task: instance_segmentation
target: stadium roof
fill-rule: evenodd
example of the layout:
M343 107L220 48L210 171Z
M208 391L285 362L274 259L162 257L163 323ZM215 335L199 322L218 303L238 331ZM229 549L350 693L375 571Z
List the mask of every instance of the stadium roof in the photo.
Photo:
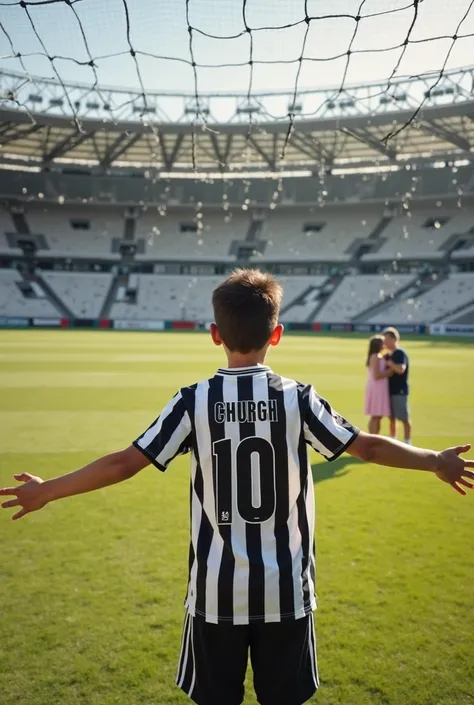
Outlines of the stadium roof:
M192 95L172 93L148 93L57 82L12 72L0 72L0 165L20 164L42 168L56 164L89 165L106 170L116 167L152 167L167 175L199 172L296 172L302 170L316 172L320 169L361 169L374 166L392 168L409 163L470 158L474 145L474 67L435 76L429 74L396 81L388 85L377 84L302 92L296 97L292 93ZM222 108L223 101L227 106L225 117Z

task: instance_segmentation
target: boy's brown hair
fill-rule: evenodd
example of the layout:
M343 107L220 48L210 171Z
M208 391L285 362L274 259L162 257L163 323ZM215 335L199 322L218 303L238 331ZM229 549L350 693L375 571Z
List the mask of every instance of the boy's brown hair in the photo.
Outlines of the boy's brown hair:
M267 344L273 331L278 323L278 316L283 293L282 287L271 274L262 272L257 269L237 269L213 291L212 301L216 325L222 341L230 351L244 354L261 349Z
M383 330L383 335L391 337L393 339L398 342L400 339L400 335L398 331L395 327L387 327L387 328Z

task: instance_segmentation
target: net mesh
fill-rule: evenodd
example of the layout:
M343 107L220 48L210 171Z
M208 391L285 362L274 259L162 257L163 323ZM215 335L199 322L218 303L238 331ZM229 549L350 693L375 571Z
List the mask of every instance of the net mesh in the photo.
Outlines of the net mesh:
M416 123L424 107L449 78L452 69L472 63L474 52L474 0L333 0L201 0L65 0L0 1L0 81L2 69L19 72L16 86L0 93L0 103L10 102L27 112L33 124L39 111L24 96L45 89L39 78L53 80L64 107L59 112L73 118L78 144L83 135L83 118L74 86L82 85L82 95L101 100L104 120L122 128L127 106L133 106L134 119L145 122L158 145L163 137L162 124L171 122L164 102L173 94L186 94L189 104L192 144L192 174L205 169L197 143L200 130L216 136L215 151L223 168L228 167L226 148L217 143L221 123L232 122L236 116L214 114L207 109L211 95L237 96L243 108L237 120L245 123L245 138L255 149L262 118L284 124L273 166L277 179L268 206L273 211L281 202L285 159L299 121L319 117L334 103L355 105L366 99L356 87L371 81L370 98L396 98L403 79L420 78L420 93L403 105L405 119L396 121L382 133L371 132L371 139L395 153L400 134ZM394 297L400 263L411 240L419 237L420 224L412 225L411 203L417 195L419 176L410 171L399 190L394 190L384 204L397 209L404 236L388 268L378 296L380 304ZM230 223L237 208L253 211L251 180L242 180L240 207L228 194L233 184L227 170L222 183L222 205L225 223ZM309 213L320 213L327 200L325 154L314 143L303 143L316 163L317 187ZM411 289L403 314L408 322L417 319L418 295L431 277L434 286L439 275L428 268ZM203 202L194 197L197 250L204 245L209 227L203 213ZM343 151L346 137L364 139L342 116L334 132L334 143L340 140ZM192 301L199 281L196 276L179 295L181 317ZM299 251L301 238L286 236L285 244L290 262L307 255ZM472 99L473 85L454 86L446 101ZM351 230L368 236L372 225L354 212L351 218ZM433 233L442 228L444 202L439 198L433 207ZM170 187L168 181L156 213L161 218L167 218ZM463 191L453 165L451 180L457 194L456 208L461 211ZM316 103L305 99L312 88L332 85ZM157 222L146 237L150 248L161 235ZM107 85L131 86L112 97ZM440 240L434 237L426 244L436 250ZM349 292L356 306L362 291ZM305 320L312 321L317 309L307 310ZM273 241L268 238L265 256L272 253ZM41 200L44 193L28 194L25 187L24 194ZM307 232L308 241L316 239L316 231ZM277 100L276 93L284 87L288 89ZM139 202L143 215L149 206ZM62 205L66 200L61 193L57 201ZM360 310L368 305L364 294ZM471 150L466 138L464 152ZM359 185L365 188L364 175Z
M218 131L218 121L210 118L203 99L218 85L231 90L236 85L246 87L241 93L246 105L247 139L251 140L255 124L253 101L268 82L278 85L292 75L288 104L279 112L267 113L267 118L286 121L286 135L279 149L278 164L283 165L296 120L317 116L323 106L343 94L355 102L359 96L352 95L350 86L359 75L365 76L369 65L380 67L371 74L383 79L378 95L389 95L400 75L416 75L427 69L432 69L426 89L404 122L387 131L379 140L386 145L414 121L451 66L464 63L474 47L473 0L452 1L448 9L439 1L414 0L410 3L342 0L330 5L319 0L278 1L244 0L240 3L207 3L200 0L186 0L170 3L152 3L147 0L21 0L17 2L1 2L0 33L1 67L19 68L25 73L25 81L34 82L33 75L52 76L62 89L64 100L79 132L81 128L81 118L67 81L86 78L91 93L101 96L102 72L116 84L132 78L138 92L128 100L142 104L141 118L146 119L157 140L160 116L150 118L149 93L171 73L173 82L184 85L193 103L193 128ZM315 110L297 110L302 91L328 76L336 86ZM114 105L103 95L111 122L119 123L124 104ZM33 115L28 105L13 91L7 98ZM195 170L199 167L193 138L192 165ZM158 53L157 47L167 49L175 45L176 53ZM337 6L341 11L328 13L327 8ZM421 55L422 47L431 47Z

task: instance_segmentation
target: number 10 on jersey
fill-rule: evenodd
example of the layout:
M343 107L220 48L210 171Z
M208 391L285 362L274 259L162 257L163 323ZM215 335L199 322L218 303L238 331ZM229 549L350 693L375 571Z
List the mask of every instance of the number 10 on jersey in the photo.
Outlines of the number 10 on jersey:
M261 523L266 521L274 515L276 501L275 490L275 455L273 446L266 440L260 437L248 437L240 442L234 452L232 446L232 440L228 438L213 442L214 468L214 486L216 502L216 517L218 525L225 525L232 524L233 492L236 487L236 507L241 518L247 523Z

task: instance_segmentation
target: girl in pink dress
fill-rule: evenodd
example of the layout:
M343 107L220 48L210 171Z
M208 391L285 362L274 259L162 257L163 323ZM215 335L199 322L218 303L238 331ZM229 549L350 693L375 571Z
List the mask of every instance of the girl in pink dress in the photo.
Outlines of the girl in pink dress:
M386 363L381 353L384 345L384 340L382 336L377 335L370 338L367 360L368 376L365 395L365 414L370 416L368 427L369 433L377 434L380 433L381 419L384 417L390 418L391 414L389 388L388 377L393 373L386 367Z

